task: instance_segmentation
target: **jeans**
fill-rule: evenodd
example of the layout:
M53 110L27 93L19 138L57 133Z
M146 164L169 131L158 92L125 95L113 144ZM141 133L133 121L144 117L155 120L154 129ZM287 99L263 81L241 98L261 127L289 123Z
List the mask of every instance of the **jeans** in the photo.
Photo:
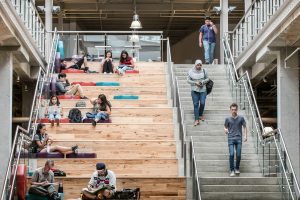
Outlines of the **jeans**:
M60 119L61 119L61 115L59 114L57 114L49 113L49 118L48 116L49 120Z
M241 157L242 141L242 139L228 139L229 155L230 172L231 171L235 170L233 169L239 170ZM234 148L236 152L236 165L234 168Z
M108 114L103 112L98 112L95 116L95 120L107 120L108 118Z
M214 57L214 51L216 44L215 42L212 43L205 40L204 39L203 43L205 54L205 62L207 63L211 63L209 64L213 63Z
M126 65L119 65L121 66L117 66L119 67L117 68L119 72L119 73L124 74L126 70L133 70L133 68Z
M198 120L200 116L204 115L203 114L203 113L205 106L206 97L207 93L206 91L204 92L199 92L191 91L192 101L193 99L194 112L195 120ZM199 101L200 103L200 108L199 105Z

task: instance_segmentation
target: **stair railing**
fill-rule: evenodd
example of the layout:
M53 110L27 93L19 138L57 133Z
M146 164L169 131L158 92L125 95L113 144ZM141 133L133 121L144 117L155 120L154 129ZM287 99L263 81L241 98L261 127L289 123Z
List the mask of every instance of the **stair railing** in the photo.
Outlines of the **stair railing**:
M14 199L14 195L16 187L17 187L16 182L17 168L20 162L21 154L23 159L24 164L28 164L29 158L26 158L26 154L23 154L27 151L30 144L33 140L34 134L36 130L36 126L39 118L39 113L42 101L49 99L49 84L51 80L54 66L57 44L59 39L59 35L55 32L53 36L53 40L47 67L46 71L40 66L39 75L37 80L31 108L30 119L28 123L27 130L19 126L17 127L14 138L11 151L7 169L3 187L2 188L1 200L9 200Z
M238 57L255 37L259 32L266 24L280 7L288 0L253 0L251 6L246 10L245 14L236 26L232 32L232 47L233 57L236 58Z
M235 64L228 40L228 36L226 33L222 40L224 47L226 70L233 98L239 106L240 110L243 110L245 115L247 118L250 131L255 140L255 146L260 166L264 176L277 176L282 194L283 199L291 199L293 200L298 198L300 193L299 185L287 149L283 138L280 129L274 131L269 133L265 133L265 128L262 121L253 90L249 75L247 71L239 76Z

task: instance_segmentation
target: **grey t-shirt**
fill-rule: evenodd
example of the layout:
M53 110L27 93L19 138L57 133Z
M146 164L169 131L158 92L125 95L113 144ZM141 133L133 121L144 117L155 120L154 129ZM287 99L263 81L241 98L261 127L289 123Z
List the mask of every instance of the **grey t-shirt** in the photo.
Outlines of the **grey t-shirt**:
M224 125L228 130L228 138L231 139L242 139L242 127L246 127L246 123L244 117L238 115L236 118L234 118L231 116L226 118L225 121Z

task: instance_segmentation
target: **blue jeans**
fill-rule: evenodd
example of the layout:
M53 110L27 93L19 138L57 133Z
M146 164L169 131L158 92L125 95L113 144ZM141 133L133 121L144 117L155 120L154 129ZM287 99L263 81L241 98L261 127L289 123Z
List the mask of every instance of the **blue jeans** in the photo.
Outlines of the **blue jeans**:
M133 68L126 65L120 65L119 67L118 65L117 71L118 69L119 73L124 74L126 70L133 70Z
M216 44L217 43L212 43L205 40L203 40L203 44L205 53L205 62L207 63L211 63L209 64L213 63L214 57L214 51Z
M48 116L49 120L60 119L61 119L61 115L59 114L55 114L49 113L49 118Z
M98 112L95 116L95 120L104 120L108 119L108 114L103 112Z
M233 169L239 170L241 157L242 141L242 139L228 139L229 155L230 172L231 171L235 170ZM234 168L234 149L236 152L236 165Z
M196 120L200 119L198 118L203 115L203 113L205 106L206 97L207 93L206 91L204 92L199 92L191 91L192 101L193 99L194 112L195 120ZM200 103L200 107L199 105Z

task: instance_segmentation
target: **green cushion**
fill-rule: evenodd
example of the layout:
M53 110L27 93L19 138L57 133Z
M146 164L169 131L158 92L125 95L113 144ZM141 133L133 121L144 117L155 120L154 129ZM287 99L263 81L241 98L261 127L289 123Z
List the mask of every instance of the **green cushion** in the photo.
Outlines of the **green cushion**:
M120 86L120 83L118 82L96 82L96 86Z
M118 95L114 96L114 99L120 99L118 100L127 99L125 100L130 99L135 100L139 99L139 96L135 95Z

